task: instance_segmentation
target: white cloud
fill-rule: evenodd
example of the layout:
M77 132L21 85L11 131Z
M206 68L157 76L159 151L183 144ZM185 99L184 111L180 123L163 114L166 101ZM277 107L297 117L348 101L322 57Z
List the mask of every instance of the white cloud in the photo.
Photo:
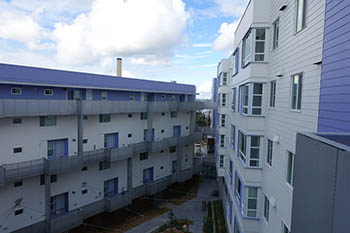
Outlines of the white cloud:
M6 10L0 10L0 38L19 41L23 43L33 43L39 40L43 37L43 28L37 23L33 19L30 15L26 15L20 12L8 9Z
M220 12L224 14L224 16L239 17L243 14L244 11L247 4L248 0L214 0L219 7L220 8Z
M212 82L211 81L207 81L203 83L198 86L197 87L197 92L200 93L199 97L197 98L204 99L210 99L211 97Z
M192 47L197 48L203 48L210 47L213 45L210 43L194 43L192 46Z
M190 15L185 10L185 4L180 0L130 0L126 1L122 0L96 0L93 4L90 12L81 14L75 18L71 24L63 23L57 23L53 32L53 38L57 45L57 58L59 62L73 64L86 64L93 63L107 56L132 56L137 55L142 57L151 55L160 59L166 57L170 57L172 48L180 43ZM133 62L143 62L141 58Z
M213 44L213 49L221 51L227 51L229 52L233 50L234 46L234 33L237 27L238 23L238 21L236 21L230 24L226 23L222 23L219 30L219 35L215 40Z

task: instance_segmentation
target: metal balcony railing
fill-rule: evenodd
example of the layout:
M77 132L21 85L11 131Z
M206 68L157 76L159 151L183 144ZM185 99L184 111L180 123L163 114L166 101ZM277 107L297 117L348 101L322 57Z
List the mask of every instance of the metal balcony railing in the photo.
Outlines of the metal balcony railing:
M37 160L33 160L21 162L10 164L8 164L1 166L3 171L3 177L4 175L3 181L4 183L8 182L12 182L23 179L35 176L38 176L44 173L44 159L35 159Z
M116 210L124 207L132 203L132 194L129 192L128 192L124 194L118 194L112 197L106 197L105 200L105 210L108 212L112 212Z
M121 113L152 112L188 111L194 111L213 107L213 103L209 102L196 101L194 102L151 102L129 101L82 101L82 110L83 114L102 114ZM76 100L56 100L34 99L2 99L0 102L0 117L36 116L41 115L68 115L77 114L78 105Z

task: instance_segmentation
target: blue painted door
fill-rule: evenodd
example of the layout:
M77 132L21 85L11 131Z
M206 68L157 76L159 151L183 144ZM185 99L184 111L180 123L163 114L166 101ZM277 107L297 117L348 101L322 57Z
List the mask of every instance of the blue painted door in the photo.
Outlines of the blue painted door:
M107 148L118 148L119 146L119 133L114 133L110 134L105 134L104 137L104 147Z
M110 197L116 195L118 192L118 178L113 178L115 179L108 180L104 182L104 197Z
M177 160L173 161L172 162L172 172L173 174L176 173L177 164Z
M50 202L50 213L53 215L61 214L68 211L68 193L63 193L65 194L62 194L51 197Z
M173 136L177 136L177 137L181 136L181 126L174 126L173 129Z
M148 130L146 129L144 129L144 141L147 141L147 134ZM155 137L155 131L156 130L152 129L152 141L154 141Z
M68 139L60 139L58 140L48 140L47 145L47 155L48 159L53 159L57 157L68 156Z
M149 183L153 181L154 177L154 168L152 167L150 168L144 169L143 172L143 183Z

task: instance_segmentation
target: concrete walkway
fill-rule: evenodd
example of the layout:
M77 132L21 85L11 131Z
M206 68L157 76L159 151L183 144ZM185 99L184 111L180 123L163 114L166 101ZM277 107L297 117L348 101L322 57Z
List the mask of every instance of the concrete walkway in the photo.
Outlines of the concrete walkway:
M165 203L162 205L172 209L174 214L176 218L185 218L194 222L194 223L190 225L190 232L197 233L201 233L205 211L202 211L202 200L211 201L217 198L210 196L214 189L218 190L217 181L213 179L204 179L199 185L199 189L196 197L179 206L174 205L170 203ZM130 230L126 233L144 233L151 232L169 221L168 213L165 213Z

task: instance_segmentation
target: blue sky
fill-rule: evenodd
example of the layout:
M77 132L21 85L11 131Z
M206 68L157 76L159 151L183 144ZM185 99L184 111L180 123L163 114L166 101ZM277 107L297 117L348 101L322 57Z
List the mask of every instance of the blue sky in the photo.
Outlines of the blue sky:
M223 57L227 57L233 48L234 31L239 17L242 13L248 0L73 0L0 0L0 63L7 63L96 73L115 74L115 57L123 57L123 76L166 81L175 80L182 83L195 84L201 98L210 98L211 79L216 76L216 65Z

